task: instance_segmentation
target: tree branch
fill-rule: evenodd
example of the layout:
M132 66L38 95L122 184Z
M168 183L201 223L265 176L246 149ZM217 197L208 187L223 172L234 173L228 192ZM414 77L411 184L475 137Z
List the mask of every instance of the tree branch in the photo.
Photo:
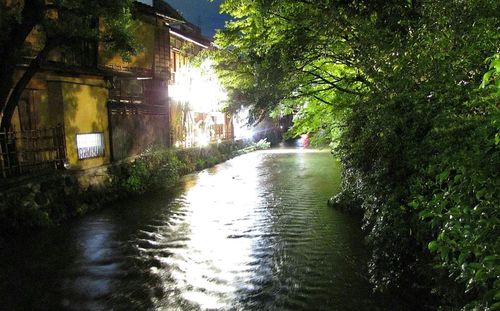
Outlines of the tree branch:
M339 91L350 94L357 95L362 95L362 93L361 93L347 89L343 87L338 86L335 82L330 81L324 77L314 72L305 70L304 72L313 76L317 78L327 84L331 86Z
M45 13L45 1L41 0L25 0L21 15L21 23L18 24L17 20L14 18L8 22L10 25L4 41L0 42L0 82L0 112L3 111L10 93L12 85L12 77L18 60L19 52L28 36L35 26L41 22Z
M333 103L327 101L315 95L313 97L318 100L328 105L333 106Z
M22 76L16 84L9 97L5 104L0 124L0 131L9 130L14 112L20 98L23 92L28 84L39 69L41 65L46 59L49 53L57 44L55 41L48 41L42 50L38 54L35 59L32 60L29 66L25 71Z
M335 88L331 86L323 89L310 91L311 92L302 92L298 95L286 97L289 99L296 99L313 95L324 92Z

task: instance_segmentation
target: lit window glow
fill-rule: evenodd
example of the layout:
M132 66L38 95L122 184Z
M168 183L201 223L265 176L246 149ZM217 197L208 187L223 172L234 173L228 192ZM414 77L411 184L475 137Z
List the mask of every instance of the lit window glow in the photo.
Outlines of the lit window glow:
M175 74L175 83L169 87L169 94L174 100L185 103L188 103L192 110L198 112L212 112L219 111L220 103L224 102L227 98L227 95L215 74L212 61L206 59L199 68L188 65L182 67L177 70Z
M204 147L209 145L210 139L210 137L204 132L202 132L197 134L195 139L197 143L200 147Z
M224 115L221 111L221 104L227 100L227 95L220 83L215 73L212 61L206 59L199 67L195 67L188 64L177 69L175 73L175 80L174 84L169 86L169 96L180 105L189 110L190 119L183 125L185 133L179 144L186 147L197 146L206 146L211 142L215 142L225 134L225 119Z

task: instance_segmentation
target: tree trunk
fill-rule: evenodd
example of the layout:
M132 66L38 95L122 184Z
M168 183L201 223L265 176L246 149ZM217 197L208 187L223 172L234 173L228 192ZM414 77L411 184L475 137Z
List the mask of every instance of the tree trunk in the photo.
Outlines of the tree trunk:
M41 22L44 17L45 11L45 4L44 0L26 0L21 14L21 21L19 24L15 18L13 18L6 23L10 23L4 40L0 42L0 114L3 112L7 104L13 83L13 76L15 72L16 65L19 61L19 53L22 48L27 37L34 27Z
M1 120L0 127L0 131L4 131L9 130L14 112L20 98L22 94L26 87L33 77L38 71L41 65L46 59L49 53L54 46L51 42L47 42L43 49L39 52L35 59L32 60L29 66L25 71L20 79L16 84L9 97L5 104Z

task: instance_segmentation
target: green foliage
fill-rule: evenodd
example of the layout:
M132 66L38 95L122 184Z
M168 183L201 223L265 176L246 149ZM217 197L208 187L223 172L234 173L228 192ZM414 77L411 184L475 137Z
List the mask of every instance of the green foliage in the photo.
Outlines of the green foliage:
M480 299L469 304L468 308L484 308L494 302L500 290L498 279L500 272L499 249L500 251L500 235L498 206L500 205L500 178L498 170L500 163L500 154L497 146L491 138L494 130L489 123L473 124L472 129L468 128L456 133L461 137L461 148L452 146L444 161L437 161L422 170L413 183L413 193L418 193L409 204L413 208L419 212L419 219L425 223L433 239L428 245L429 250L440 260L437 269L442 269L448 272L452 278L464 284L467 295L480 297Z
M227 141L219 144L214 144L204 148L174 149L154 148L132 160L114 164L108 167L108 175L111 179L111 185L106 182L97 186L86 186L73 174L55 174L37 178L36 181L16 186L4 188L0 192L0 235L7 234L14 234L35 229L57 225L70 218L83 215L90 210L98 208L116 199L174 187L177 183L180 176L212 166L240 154L239 150L246 147L248 143ZM246 148L244 152L249 152L268 145L262 142L250 148Z
M266 139L262 139L257 142L251 142L249 145L242 149L238 150L233 154L235 155L240 155L256 151L258 150L262 150L269 149L271 145Z
M500 139L498 35L500 3L491 0L443 1L358 1L352 2L272 0L225 0L222 10L235 18L217 36L217 43L225 49L216 52L219 74L229 91L233 110L242 105L250 105L255 120L268 113L279 115L294 113L294 123L289 136L313 132L319 143L329 143L344 165L343 191L331 202L350 210L361 209L367 240L372 252L369 269L375 289L395 292L405 298L426 301L421 309L478 309L499 308L499 195Z
M138 45L137 41L133 38L131 29L134 23L132 16L133 1L127 0L95 1L64 0L50 1L31 0L29 1L1 1L0 6L0 51L5 47L19 52L23 48L25 37L35 28L41 36L42 43L52 42L53 47L69 47L73 45L78 46L83 41L99 41L105 49L121 54L126 59L136 52ZM23 37L17 38L9 37L11 30L16 28L23 29L23 33L18 33ZM11 46L16 43L20 46ZM24 55L16 55L21 58Z
M489 65L488 71L484 74L481 86L483 88L490 87L497 90L497 95L500 96L500 53L496 53L495 55L487 58L485 62ZM497 38L500 39L500 34Z
M206 147L200 148L175 149L155 148L144 153L129 162L125 161L110 167L109 172L113 179L113 183L120 193L130 195L146 193L160 189L172 188L178 181L180 176L210 167L237 155L256 150L266 144L261 142L250 148L244 148L244 145L238 142L227 141L217 144L212 144Z
M135 23L132 17L133 0L109 0L105 1L93 0L86 1L76 0L59 0L49 1L41 0L9 1L1 0L0 5L0 81L0 111L1 121L0 125L4 130L10 127L13 115L23 90L49 56L52 50L58 49L63 54L68 55L65 60L71 65L92 66L97 64L79 64L77 55L83 53L83 43L90 54L87 57L92 57L92 47L99 53L105 52L121 55L123 59L128 59L139 50L139 44L133 36L132 29ZM21 63L26 64L26 55L30 58L29 64L24 71L21 78L15 76L16 66Z
M57 11L57 19L49 15L40 21L40 25L48 40L56 40L61 45L67 45L80 44L82 40L91 41L100 41L106 50L121 54L126 59L137 52L138 44L131 30L134 23L132 16L133 1L129 0L122 0L100 1L92 0L88 1L68 0L60 1L54 1L53 7L43 7L44 10L53 10Z
M167 149L166 150L158 149L140 155L131 162L123 162L115 166L111 167L110 172L113 177L114 183L120 190L130 194L139 194L158 189L160 187L168 187L173 185L177 182L181 168L181 163L174 151Z

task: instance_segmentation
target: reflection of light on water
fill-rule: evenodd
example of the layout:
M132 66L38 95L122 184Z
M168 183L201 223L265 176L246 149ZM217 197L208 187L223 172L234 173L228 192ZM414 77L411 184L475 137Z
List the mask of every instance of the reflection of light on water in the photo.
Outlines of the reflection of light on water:
M195 310L207 309L228 310L302 310L315 309L342 310L387 309L387 299L381 304L374 300L366 275L365 249L362 243L363 236L357 221L326 207L325 202L339 186L340 166L332 160L330 153L309 155L313 150L280 149L258 152L239 157L202 173L186 176L178 192L157 198L147 195L136 201L127 202L118 209L92 214L66 227L62 227L40 240L19 241L23 249L6 250L1 252L8 261L0 264L0 272L9 288L3 288L0 297L12 299L3 309L31 309L38 304L52 310L67 309L90 310ZM301 155L305 159L304 170L298 169ZM336 182L330 181L337 174ZM410 309L394 307L399 310Z
M281 211L272 211L270 207L280 209L282 199L268 191L266 179L268 175L267 166L262 166L263 160L273 154L298 154L293 156L298 178L302 177L301 172L306 165L307 153L329 152L310 149L283 148L260 151L238 157L215 168L184 178L185 193L177 199L179 209L172 215L168 216L164 224L155 225L156 230L146 234L146 240L157 241L153 243L141 244L147 249L141 249L141 253L146 253L153 258L154 265L149 272L159 281L165 294L164 298L152 299L156 309L174 305L203 310L220 310L237 309L242 305L241 294L264 290L259 285L273 279L276 274L284 273L282 268L290 256L288 249L273 237L272 224L278 221L288 221ZM275 257L270 256L276 252L280 255Z
M114 227L107 219L103 219L82 225L83 230L79 231L80 236L79 253L74 264L77 267L75 271L76 277L65 280L63 286L73 291L73 295L87 297L95 299L108 295L113 292L112 283L112 278L121 272L121 265L112 261L117 252L113 247L112 243L113 239ZM85 302L85 309L103 309L100 300ZM77 303L66 297L62 299L62 305L67 307Z
M289 148L281 148L279 149L271 149L259 151L260 153L281 154L291 154L310 153L326 153L330 152L329 150L325 149L309 149Z
M206 293L190 291L188 292L183 293L183 296L186 300L194 302L198 304L201 308L208 309L217 309L222 308L226 305L224 304L219 302L219 300L215 297L206 294Z
M195 304L204 309L217 309L230 307L237 297L236 291L246 286L245 281L249 264L252 260L253 237L260 234L254 227L256 220L252 215L258 203L259 197L257 193L258 177L255 169L259 161L259 156L255 154L238 158L224 165L234 164L235 168L227 168L213 175L206 171L198 175L196 185L187 192L184 199L189 205L188 212L182 222L175 226L179 228L187 226L186 232L190 239L185 242L185 247L168 249L174 255L160 260L169 267L170 276L174 281L175 287L180 289L182 298ZM241 232L253 232L251 237L240 237ZM176 228L171 229L175 232Z

